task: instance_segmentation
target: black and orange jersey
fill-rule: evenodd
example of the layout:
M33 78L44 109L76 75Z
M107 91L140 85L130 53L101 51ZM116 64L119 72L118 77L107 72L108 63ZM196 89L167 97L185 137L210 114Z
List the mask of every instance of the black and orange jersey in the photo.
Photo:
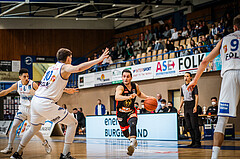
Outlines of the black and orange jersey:
M135 96L135 98L126 100L124 101L117 101L117 111L120 112L127 113L133 111L135 111L136 110L134 106L134 105L136 98ZM131 90L127 90L129 89L122 83L119 85L122 85L124 88L124 90L121 95L126 96L131 96L129 95L136 93L137 95L137 91L136 84L132 82L131 83L131 88L132 86Z

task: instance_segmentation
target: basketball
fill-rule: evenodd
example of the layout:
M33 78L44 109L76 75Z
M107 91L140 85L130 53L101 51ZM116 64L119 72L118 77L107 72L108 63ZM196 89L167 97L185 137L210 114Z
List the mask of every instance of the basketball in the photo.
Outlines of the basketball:
M144 102L144 108L149 111L154 111L157 107L158 104L156 99L151 97L147 98Z

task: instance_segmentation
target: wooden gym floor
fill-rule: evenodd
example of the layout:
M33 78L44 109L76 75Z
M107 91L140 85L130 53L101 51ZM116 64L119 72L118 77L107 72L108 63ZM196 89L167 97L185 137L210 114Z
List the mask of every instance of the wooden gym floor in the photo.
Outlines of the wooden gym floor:
M114 159L137 158L145 158L149 159L153 158L174 159L194 159L198 158L205 159L211 159L211 149L212 141L202 141L202 148L187 148L186 145L189 144L189 141L160 141L142 140L138 140L138 146L133 156L129 157L126 153L126 149L129 144L128 140L96 139L88 139L84 138L76 137L73 144L71 148L72 156L78 159L96 159L94 158L101 159L107 158L109 159L116 158ZM25 149L23 157L25 159L58 159L61 152L62 152L63 146L64 137L49 137L47 138L53 149L52 154L46 154L45 150L41 144L40 140L34 137ZM240 158L240 140L229 140L224 142L223 148L220 152L220 156L219 159L233 159ZM0 136L0 149L4 149L8 141L6 136ZM14 151L16 151L20 138L17 137L14 143ZM6 159L10 157L10 155L0 154L0 158Z

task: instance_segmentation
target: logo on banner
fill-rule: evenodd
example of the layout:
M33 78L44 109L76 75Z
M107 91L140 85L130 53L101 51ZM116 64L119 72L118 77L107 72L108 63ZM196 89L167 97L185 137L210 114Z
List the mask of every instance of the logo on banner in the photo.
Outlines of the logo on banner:
M160 75L167 74L176 73L175 69L174 71L176 65L174 61L172 60L167 60L169 61L157 62L156 73L156 75Z
M31 57L29 56L28 55L25 59L26 66L27 65L31 65L33 61Z
M104 73L103 75L102 73L101 76L97 78L97 80L103 82L110 81L110 79L105 77Z
M143 67L145 68L141 68L133 70L133 73L139 73L149 71L151 71L151 67Z
M181 57L178 59L179 63L179 72L194 70L197 70L198 68L198 67L203 60L205 56L205 54L200 54L196 55L183 57Z

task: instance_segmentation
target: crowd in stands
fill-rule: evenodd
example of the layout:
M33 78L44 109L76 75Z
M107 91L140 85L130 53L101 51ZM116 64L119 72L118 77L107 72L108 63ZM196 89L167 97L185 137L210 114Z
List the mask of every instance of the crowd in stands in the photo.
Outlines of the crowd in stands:
M119 38L117 44L110 49L110 56L101 63L91 68L89 72L93 72L102 70L106 70L108 65L117 61L115 60L121 59L124 61L130 60L129 65L134 65L142 63L148 62L165 59L172 58L180 57L193 54L197 54L206 52L211 51L216 44L220 41L222 37L232 32L233 32L233 20L229 13L227 13L226 16L221 18L219 22L207 22L203 20L195 21L187 21L186 25L181 30L177 30L177 28L170 28L169 24L160 25L156 27L151 30L145 30L145 32L139 33L138 38L133 40L127 35L126 35L125 39ZM156 58L152 58L150 61L139 59L148 56L156 56ZM94 53L93 59L96 59L98 57L97 53ZM169 54L173 52L173 55ZM143 56L144 52L146 54Z

